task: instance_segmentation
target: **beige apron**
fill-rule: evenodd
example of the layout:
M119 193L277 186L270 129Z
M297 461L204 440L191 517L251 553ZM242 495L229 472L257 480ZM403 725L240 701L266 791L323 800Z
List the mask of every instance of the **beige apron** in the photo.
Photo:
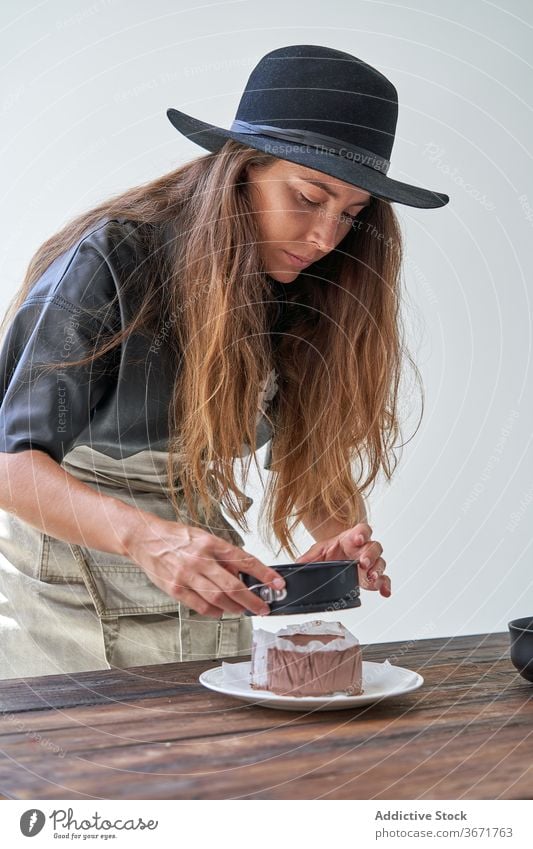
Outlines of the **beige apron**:
M199 660L247 654L251 653L252 625L250 616L225 612L219 619L202 615L166 594L152 583L142 568L127 558L86 547L67 543L43 533L13 514L0 509L0 679L22 677L181 661ZM66 454L61 464L65 470L94 489L170 521L177 520L166 488L167 452L144 450L124 459L117 460L86 445L78 445ZM263 446L272 436L272 429L264 413L277 389L277 375L273 368L259 389L256 446ZM209 526L199 502L202 528L240 547L244 547L244 540L219 510ZM194 525L179 489L180 511L178 521ZM271 453L268 449L264 467L270 469ZM250 453L249 447L244 443L242 457Z
M251 651L252 619L247 615L225 612L220 619L204 616L169 596L152 583L141 568L125 557L65 542L45 534L11 513L0 509L0 678L22 677L223 657L246 654ZM168 520L177 521L170 501L157 485L129 479L126 486L92 481L78 469L78 476L93 488ZM216 524L203 527L239 547L244 545L243 539L219 511ZM183 513L178 520L192 525L183 500Z

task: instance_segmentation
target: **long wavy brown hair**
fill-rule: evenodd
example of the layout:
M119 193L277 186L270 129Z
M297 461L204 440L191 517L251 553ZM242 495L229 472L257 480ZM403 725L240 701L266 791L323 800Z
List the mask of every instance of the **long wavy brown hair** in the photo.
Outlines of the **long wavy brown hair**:
M260 238L245 173L246 165L270 167L277 159L229 139L218 152L203 155L146 184L131 188L73 219L38 248L0 326L1 333L46 268L105 216L136 222L135 235L148 258L122 283L140 303L133 321L110 336L86 358L51 364L59 369L89 363L113 349L133 332L146 333L155 346L166 345L177 370L169 412L168 489L178 515L177 481L182 489L193 521L200 521L195 501L200 498L208 521L221 505L243 531L250 532L245 514L250 502L243 491L252 460L262 475L255 455L259 389L272 367L278 374L278 391L265 413L273 429L271 474L266 478L259 528L262 539L272 545L271 532L291 558L297 555L292 532L306 514L323 513L349 526L357 524L360 496L372 489L380 468L390 480L398 461L395 451L400 430L398 408L404 357L420 375L405 345L401 315L402 235L392 204L373 196L336 249L300 273L294 282L286 285L286 313L283 333L272 334L281 307L258 253ZM243 439L251 450L243 466L244 481L238 483L234 460L242 454Z

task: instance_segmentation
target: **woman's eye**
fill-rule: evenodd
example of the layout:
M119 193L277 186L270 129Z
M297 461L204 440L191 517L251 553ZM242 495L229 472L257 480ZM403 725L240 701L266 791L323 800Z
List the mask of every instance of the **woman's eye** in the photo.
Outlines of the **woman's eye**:
M313 206L318 206L321 204L318 202L314 202L310 200L306 197L300 192L298 192L298 193L300 200L306 204Z
M321 206L320 202L314 202L310 200L300 192L298 192L299 198L304 204L311 206ZM341 217L343 219L348 219L349 223L351 224L356 221L356 216L352 216L344 212Z

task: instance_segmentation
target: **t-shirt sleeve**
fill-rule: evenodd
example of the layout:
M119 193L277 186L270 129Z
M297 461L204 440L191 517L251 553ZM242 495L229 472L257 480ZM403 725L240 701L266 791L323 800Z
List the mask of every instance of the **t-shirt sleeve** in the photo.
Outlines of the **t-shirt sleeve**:
M4 334L0 351L0 453L14 453L31 449L43 450L59 463L75 442L78 436L89 424L96 407L112 383L116 349L85 365L48 369L46 365L80 359L100 347L114 327L108 311L104 311L105 320L95 307L110 282L101 278L106 272L100 256L99 272L95 274L96 255L89 261L86 253L76 256L59 282L48 288L47 294L30 294L18 309ZM91 274L91 286L86 284Z
M271 471L272 448L272 441L274 434L273 427L270 420L265 417L267 416L262 416L257 433L258 439L257 446L262 448L266 443L267 447L263 463L263 467L267 470ZM270 406L274 397L278 391L278 376L274 368L272 369L268 376L262 391L262 399L260 402L260 406L266 409Z
M270 439L267 444L267 448L264 459L263 464L264 469L271 471L272 451L272 439Z

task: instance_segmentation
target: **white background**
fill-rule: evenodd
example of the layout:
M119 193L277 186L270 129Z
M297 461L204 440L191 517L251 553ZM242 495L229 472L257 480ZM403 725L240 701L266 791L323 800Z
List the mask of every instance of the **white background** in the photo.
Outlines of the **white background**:
M216 2L199 5L177 0L30 3L11 0L2 4L1 41L2 191L1 218L2 310L17 289L34 250L69 219L115 193L148 181L203 152L173 129L164 112L170 105L220 126L229 127L251 69L267 51L289 44L321 44L353 53L386 74L399 90L400 112L389 177L450 194L450 203L442 209L422 210L396 204L405 237L405 312L410 348L423 377L427 405L421 427L405 447L392 482L380 481L367 502L374 538L382 543L394 592L388 600L363 591L363 607L341 616L363 643L505 630L508 619L533 614L531 531L532 518L531 245L533 238L533 185L530 148L532 133L532 6L526 2L384 2L356 0L329 2ZM410 437L418 421L419 397L405 398L404 440ZM245 546L267 562L276 561L253 532ZM249 514L253 525L262 496L254 477L248 489L255 502ZM313 540L304 530L297 536L302 552Z

